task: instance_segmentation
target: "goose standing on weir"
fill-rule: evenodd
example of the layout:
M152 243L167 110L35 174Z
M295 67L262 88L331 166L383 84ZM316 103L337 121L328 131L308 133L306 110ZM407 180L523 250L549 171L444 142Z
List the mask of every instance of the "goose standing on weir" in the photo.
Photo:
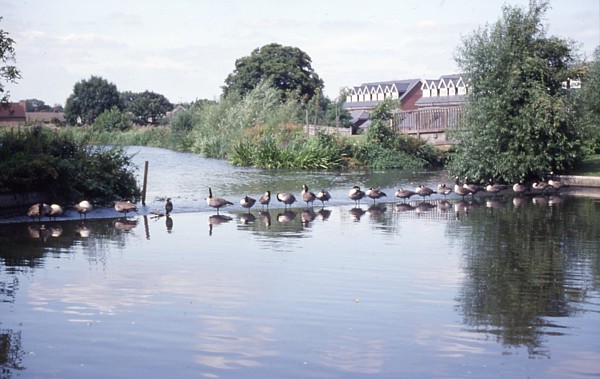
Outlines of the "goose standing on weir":
M258 200L261 205L262 205L263 209L264 209L265 204L267 206L267 210L271 199L271 193L270 191L266 191Z
M245 197L240 200L240 205L244 208L251 209L254 205L256 203L256 199L250 197L246 195Z
M370 187L366 192L366 196L372 199L374 204L376 201L376 199L378 199L382 197L387 197L386 193L385 193L378 188Z
M124 213L125 217L127 216L127 213L132 212L136 212L137 214L137 206L134 204L128 201L116 201L114 205L115 210L120 213Z
M462 198L464 202L464 197L468 195L472 195L473 193L470 189L466 187L459 184L459 179L458 175L455 179L455 184L453 189L456 194L462 197Z
M36 204L35 204L30 207L27 213L28 216L32 218L38 218L40 221L43 216L49 215L50 211L50 206L41 202Z
M63 213L63 209L60 205L56 204L52 204L50 207L50 212L49 210L48 216L51 220L53 217L56 221L56 217L61 216Z
M427 197L437 192L432 189L423 185L419 185L415 190L416 194L422 197L424 201L425 197Z
M527 190L528 190L526 186L520 183L515 183L513 186L513 190L515 194L520 195L521 195L527 192Z
M314 200L316 199L316 195L312 192L310 192L307 185L303 183L302 187L303 187L301 194L302 200L306 202L308 208L309 203L314 206Z
M493 183L493 181L491 179L490 182L486 187L486 191L492 193L492 194L497 195L508 188L509 187L503 184Z
M323 208L324 206L324 202L329 201L331 198L331 196L329 192L323 189L316 194L316 199L321 201L322 203Z
M277 196L277 200L284 203L284 209L287 208L288 204L290 207L296 200L295 196L293 194L286 192L282 192L284 193L278 193Z
M360 204L360 200L365 196L365 192L361 190L359 186L355 185L349 192L349 196L351 200L355 201L355 205L359 205Z
M444 183L440 183L442 184L438 184L437 189L437 193L443 195L445 199L452 191L453 190Z
M84 219L88 218L87 217L87 214L91 211L93 207L91 203L86 200L84 200L74 205L74 209L80 214L80 219L83 214Z
M221 207L225 207L229 205L233 205L233 203L223 198L215 197L213 197L212 190L210 186L209 189L209 195L206 199L207 205L213 208L217 208L217 215L219 214L219 210Z
M400 187L395 193L395 197L397 197L404 200L405 201L416 194L416 192Z
M167 216L171 215L170 214L173 210L173 204L170 197L166 199L165 208L165 215Z

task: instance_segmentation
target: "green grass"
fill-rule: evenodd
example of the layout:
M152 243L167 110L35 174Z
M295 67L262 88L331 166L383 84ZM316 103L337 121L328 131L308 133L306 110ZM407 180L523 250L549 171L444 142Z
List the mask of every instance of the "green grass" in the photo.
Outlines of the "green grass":
M600 176L600 155L592 155L585 159L582 163L578 169L574 170L571 174L575 175L590 176Z

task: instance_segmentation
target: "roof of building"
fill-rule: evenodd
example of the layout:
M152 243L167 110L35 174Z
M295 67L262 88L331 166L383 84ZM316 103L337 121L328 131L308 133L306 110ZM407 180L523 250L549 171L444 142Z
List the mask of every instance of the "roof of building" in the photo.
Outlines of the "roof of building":
M0 104L0 119L19 119L26 120L26 115L25 108L23 104L17 103L7 103L3 104Z
M453 96L442 96L422 97L414 103L419 107L423 107L442 106L459 105L465 102L465 95L455 95Z
M64 112L27 112L26 115L27 121L50 122L54 120L57 120L63 123L66 119L65 118Z

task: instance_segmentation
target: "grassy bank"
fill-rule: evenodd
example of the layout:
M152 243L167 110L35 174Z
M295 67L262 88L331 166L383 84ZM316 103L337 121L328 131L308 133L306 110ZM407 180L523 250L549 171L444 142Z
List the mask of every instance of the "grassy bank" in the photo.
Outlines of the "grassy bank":
M594 155L585 159L579 167L570 174L574 175L589 176L600 176L600 155Z

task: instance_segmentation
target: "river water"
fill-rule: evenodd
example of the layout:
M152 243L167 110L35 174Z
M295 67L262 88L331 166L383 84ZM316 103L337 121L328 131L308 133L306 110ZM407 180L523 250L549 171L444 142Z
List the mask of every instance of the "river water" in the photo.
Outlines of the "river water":
M331 172L275 171L233 167L224 162L156 148L129 147L139 168L149 161L147 203L138 213L124 218L110 209L97 209L85 221L72 211L59 220L34 222L20 215L0 221L0 358L2 377L43 378L366 378L583 378L600 376L600 199L575 189L548 196L480 196L464 201L454 195L404 202L392 196L396 188L450 182L442 172ZM304 182L313 190L328 189L334 198L326 206L296 203L287 211L274 200L268 210L257 205L249 212L238 205L243 195L257 197L266 190L299 193ZM364 200L358 207L348 198L348 191L355 183L363 187L379 186L389 195L381 201ZM205 204L209 185L216 196L225 197L236 204L217 213ZM170 217L156 217L152 211L163 211L165 197L172 197L176 209Z

